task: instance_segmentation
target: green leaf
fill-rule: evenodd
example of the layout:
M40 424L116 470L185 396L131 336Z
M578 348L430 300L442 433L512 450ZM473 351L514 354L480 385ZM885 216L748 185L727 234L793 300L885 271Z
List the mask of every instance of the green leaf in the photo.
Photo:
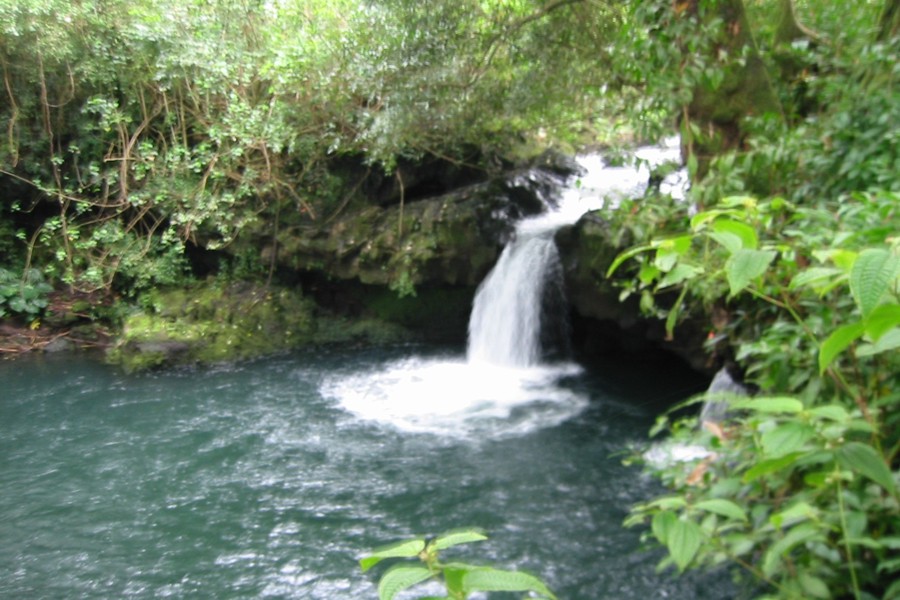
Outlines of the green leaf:
M789 507L771 516L770 521L772 525L780 529L785 527L789 527L806 520L818 518L818 511L812 506L804 501L797 501Z
M742 521L747 521L747 517L745 511L738 505L730 500L722 499L711 499L695 503L693 508L713 513L730 518Z
M386 558L409 558L418 556L421 551L425 549L425 540L420 538L407 540L387 545L376 549L369 555L359 561L363 572L368 570L377 563Z
M739 218L745 215L744 211L733 209L714 209L698 213L691 218L690 225L692 230L697 231L704 225L715 220L721 216L731 216Z
M730 294L734 296L749 285L752 280L764 274L778 253L772 250L764 251L760 250L742 249L730 256L725 266L726 274L730 289Z
M882 335L876 343L870 344L861 344L856 351L856 356L860 358L894 350L900 347L900 327L893 329Z
M666 545L672 557L680 571L684 571L697 554L702 543L703 537L702 531L698 525L691 521L687 521L676 519L674 523L671 523L667 536L667 541Z
M758 248L758 237L754 228L742 222L730 219L717 219L712 226L713 230L718 233L727 233L737 237L741 243L741 247L754 250Z
M866 333L873 342L877 342L881 336L890 330L900 325L900 305L896 304L881 304L873 310L865 320L865 329Z
M392 600L395 595L407 589L432 577L431 571L423 566L418 566L396 565L387 571L381 579L378 586L379 600Z
M803 405L801 401L795 398L789 397L760 397L735 400L731 402L732 407L739 410L750 410L762 413L789 413L794 414L803 411Z
M660 289L681 283L687 279L691 279L704 272L703 268L683 263L678 263L675 267L668 271L664 277L660 281L657 287Z
M738 235L728 232L718 232L714 231L709 233L709 237L715 241L728 251L729 254L735 254L743 248L743 243L741 239Z
M683 287L675 303L669 310L665 323L665 327L667 338L671 340L674 336L674 330L678 320L688 288Z
M848 442L836 451L837 461L844 467L859 473L880 485L892 494L897 495L897 487L890 469L880 454L871 446L858 442Z
M781 457L764 460L758 462L744 473L742 480L745 483L749 483L764 476L781 471L796 464L797 460L804 453L796 452Z
M646 263L641 266L638 277L642 284L648 285L654 281L662 272L652 264Z
M812 408L807 411L810 415L815 417L839 422L846 421L851 417L844 407L839 405L824 405Z
M463 529L446 532L435 538L432 543L433 547L438 550L442 550L454 546L462 544L487 540L487 536L482 530L476 529Z
M805 287L810 287L817 290L828 287L833 284L836 280L845 277L844 273L839 269L831 267L813 267L804 270L795 275L789 285L789 289L794 290Z
M795 421L791 421L777 426L764 432L761 437L761 444L764 452L767 456L776 457L795 452L801 449L813 436L815 432L810 426Z
M680 257L680 254L672 248L660 247L657 250L653 264L663 272L669 272L675 265Z
M858 322L842 326L832 332L820 346L818 360L820 374L824 373L837 356L853 343L856 340L862 336L865 331L865 324Z
M798 580L800 585L807 597L825 600L831 598L830 591L827 584L821 579L806 572L801 572L798 576Z
M516 571L507 571L486 567L482 567L467 572L462 579L465 592L474 591L487 591L534 592L546 598L555 599L556 597L540 579L527 573Z
M651 522L651 529L654 535L661 544L667 545L671 529L677 521L677 515L673 512L669 510L664 510L655 514Z
M830 260L843 272L849 274L857 258L857 253L849 250L841 249L831 249L827 250L814 251L812 256L823 262Z
M762 565L763 573L768 577L772 577L777 571L783 556L796 546L821 536L817 526L815 524L807 522L790 529L786 535L774 543L766 553Z
M900 259L884 249L866 249L859 254L850 273L850 284L851 292L865 319L869 316L879 303L881 299L888 290L900 267Z
M647 505L649 507L655 507L665 511L668 511L672 509L683 508L687 507L687 502L683 496L665 496L654 500Z
M606 275L607 278L611 277L613 273L617 270L619 266L629 259L642 253L656 248L658 244L653 243L649 244L638 246L625 251L619 254L614 260L608 269Z
M445 585L448 593L457 597L464 596L465 592L463 581L464 576L471 570L476 567L469 565L457 563L451 563L443 566L442 572Z

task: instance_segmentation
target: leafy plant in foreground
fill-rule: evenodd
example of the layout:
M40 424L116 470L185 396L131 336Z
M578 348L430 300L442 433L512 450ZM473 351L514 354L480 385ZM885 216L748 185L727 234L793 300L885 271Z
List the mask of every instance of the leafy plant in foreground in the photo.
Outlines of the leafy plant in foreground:
M555 600L555 596L538 577L519 571L510 571L458 562L440 562L439 552L453 546L486 540L487 536L478 529L464 529L445 533L432 539L414 538L381 547L359 561L362 571L367 571L384 559L397 558L417 558L421 564L400 563L391 567L382 575L378 586L379 600L391 600L400 592L429 580L440 579L444 584L448 595L441 597L447 600L462 600L468 598L472 592L487 591L529 592L540 598ZM434 597L422 597L421 600L439 600Z
M621 254L613 263L610 272L631 259L641 264L637 279L623 283L629 293L642 293L643 306L665 316L668 331L672 335L682 315L699 305L717 306L729 317L710 335L730 337L738 359L745 362L752 377L773 397L730 400L731 416L723 423L663 417L654 432L669 429L672 443L703 447L704 451L695 461L651 467L673 493L635 507L626 524L650 524L652 536L670 551L662 566L674 564L680 570L735 561L781 598L900 598L900 499L897 464L900 451L896 411L900 398L892 382L900 368L900 250L895 229L882 227L894 213L878 219L862 194L831 210L797 208L778 198L762 202L750 197L732 197L692 217L689 231L645 243ZM678 296L661 309L656 298Z

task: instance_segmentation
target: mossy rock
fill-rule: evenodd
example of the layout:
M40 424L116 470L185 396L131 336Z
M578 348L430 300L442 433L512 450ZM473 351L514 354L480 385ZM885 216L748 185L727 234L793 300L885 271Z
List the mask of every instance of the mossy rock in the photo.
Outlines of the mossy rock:
M126 317L120 338L108 354L108 359L130 371L177 364L225 362L256 357L301 346L312 339L315 331L313 303L297 291L284 288L260 286L244 283L224 283L210 281L187 288L151 292L142 299L143 310Z

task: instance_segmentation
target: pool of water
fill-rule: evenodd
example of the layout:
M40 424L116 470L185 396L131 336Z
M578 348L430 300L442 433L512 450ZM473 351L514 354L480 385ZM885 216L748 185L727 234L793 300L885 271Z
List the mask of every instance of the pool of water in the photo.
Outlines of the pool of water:
M562 599L730 598L727 574L675 578L654 568L660 555L641 551L640 532L620 527L629 506L657 490L636 468L623 466L620 453L632 442L643 441L662 400L647 382L630 388L601 373L567 365L516 375L470 370L459 353L444 348L396 347L309 351L237 365L129 376L86 357L25 358L0 364L0 598L259 598L348 599L376 598L377 574L361 574L356 561L370 548L416 534L432 535L457 527L476 526L486 529L491 540L457 549L458 557L531 571L543 577Z

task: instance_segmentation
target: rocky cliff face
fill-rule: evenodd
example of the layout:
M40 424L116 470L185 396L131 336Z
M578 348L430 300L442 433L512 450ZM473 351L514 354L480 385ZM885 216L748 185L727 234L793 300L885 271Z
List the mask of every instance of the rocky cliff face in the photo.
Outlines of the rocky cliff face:
M605 274L615 258L624 248L616 244L609 224L593 213L587 213L575 225L561 229L556 236L564 271L566 292L573 319L573 345L588 356L625 353L637 354L665 351L677 355L699 372L708 372L713 368L703 347L705 337L704 318L680 324L674 340L667 338L663 321L642 316L636 297L620 300L620 290ZM622 268L619 275L629 276Z
M286 229L278 235L276 262L281 266L300 273L316 273L334 279L355 280L364 284L387 286L401 295L410 294L417 286L476 286L492 267L512 230L512 223L521 217L541 212L559 187L566 167L557 163L551 167L524 170L499 178L471 185L440 195L385 207L369 205L345 211L330 221L313 227ZM262 259L268 262L274 249L270 245Z

